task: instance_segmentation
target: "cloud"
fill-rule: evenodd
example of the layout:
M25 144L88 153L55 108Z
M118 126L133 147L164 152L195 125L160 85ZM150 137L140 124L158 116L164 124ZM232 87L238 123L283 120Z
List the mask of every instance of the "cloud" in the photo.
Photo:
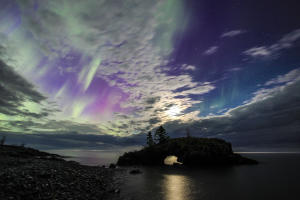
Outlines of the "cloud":
M231 68L226 71L230 72L236 72L242 70L242 68L240 67L233 67L235 68Z
M67 1L38 2L38 9L34 9L36 4L32 1L20 2L15 6L22 12L16 12L16 16L10 14L6 22L13 23L18 18L22 18L22 23L14 33L3 36L6 42L9 57L6 61L13 60L12 65L14 69L36 84L41 86L41 90L50 96L50 100L57 102L62 112L56 117L62 121L73 120L77 122L87 121L98 126L99 131L106 131L110 134L131 134L140 129L142 130L154 124L149 123L149 119L159 118L163 123L170 117L166 113L169 104L174 104L183 111L200 102L192 99L189 95L202 95L214 89L213 84L196 82L189 73L195 70L195 66L184 66L185 73L177 76L167 73L173 69L171 65L167 70L169 54L173 51L173 35L185 29L182 25L183 15L182 2L178 0L164 1L156 0L135 2L128 0L117 3L113 1L99 1L93 0L86 2L76 0L71 3ZM150 105L148 100L154 97L158 99ZM132 124L127 130L123 128L126 124ZM26 69L21 68L26 64ZM124 118L124 114L129 116ZM104 84L104 80L108 85Z
M8 143L13 144L19 144L24 143L29 146L45 149L72 149L76 148L89 149L105 149L114 148L117 146L131 146L143 144L144 140L143 134L135 137L130 136L122 137L113 134L109 134L109 129L104 130L100 129L97 125L88 123L80 123L72 121L66 121L49 119L43 120L38 120L30 118L19 120L1 120L1 125L7 124L16 128L5 129L1 127L0 132L0 136L6 135Z
M55 105L47 100L47 98L42 94L29 82L18 73L0 59L0 97L1 95L0 104L0 131L12 131L24 133L32 133L36 128L45 129L42 124L58 111Z
M47 98L35 89L33 85L26 80L16 72L9 66L5 64L1 59L0 62L0 97L1 95L0 104L0 113L7 116L13 116L18 115L37 118L43 117L48 115L48 111L41 109L40 112L35 112L29 108L32 106L39 106Z
M173 104L184 110L199 102L191 99L188 95L195 94L200 95L208 92L213 89L212 85L195 82L189 72L195 70L195 66L185 66L185 74L177 76L167 74L168 69L162 69L162 66L167 66L169 54L173 51L172 39L174 34L185 29L182 25L183 15L182 2L178 0L164 1L157 0L136 2L128 0L117 2L106 0L100 1L94 0L83 2L79 0L62 2L54 0L50 2L44 1L39 2L31 1L12 3L8 4L15 12L3 11L2 15L7 16L5 22L1 21L0 38L6 49L6 55L0 57L17 72L27 79L40 86L40 90L59 106L61 112L56 114L57 122L73 121L80 124L89 124L95 128L96 132L105 132L109 134L119 134L128 135L155 125L158 120L148 120L152 119L159 119L163 122L169 118L166 113L169 104ZM64 128L50 118L42 122L43 126L36 124L30 128L31 120L27 120L26 124L15 123L27 130L45 129L47 132L50 127L46 124L52 124L52 129L62 130ZM15 28L9 33L4 31L9 24L16 24ZM15 23L18 19L22 19L22 23ZM71 126L64 127L73 130Z
M198 82L194 76L198 66L184 65L178 67L170 65L170 53L174 50L173 37L184 29L184 17L182 1L176 0L165 1L155 0L136 1L126 0L116 2L109 0L31 1L8 1L9 8L0 11L5 20L0 20L0 57L1 61L0 76L0 107L1 131L8 133L31 133L33 137L40 138L44 145L61 146L66 143L70 147L76 143L81 147L97 145L93 141L116 145L129 144L141 144L144 140L134 138L144 138L142 134L164 123L172 134L180 136L184 127L192 126L195 134L206 136L230 136L241 139L244 134L257 136L256 131L264 135L264 129L273 129L269 121L275 124L290 127L286 130L296 130L292 121L298 123L295 113L298 112L297 96L298 84L296 77L300 76L297 70L273 79L265 83L264 87L253 94L253 98L236 108L231 109L223 115L217 116L200 117L200 105L204 95L214 90L218 86L213 82ZM300 36L298 29L284 36L273 45L253 47L245 51L245 55L255 57L267 57L293 46ZM222 38L234 37L245 32L241 30L232 30L221 35ZM212 46L204 52L204 55L212 55L218 51L219 46ZM61 111L50 117L54 103L58 105ZM47 144L47 137L52 139L52 144ZM38 90L44 93L43 96L33 85L39 86ZM44 97L50 95L50 100ZM232 71L240 69L234 67Z
M183 64L181 68L183 70L191 71L195 71L196 69L196 67L192 65Z
M220 36L221 38L228 37L234 37L238 35L246 33L246 31L242 30L232 30L224 33Z
M103 134L99 135L89 134L81 134L77 132L47 132L31 134L24 134L9 132L0 132L0 137L6 134L7 143L12 144L24 144L28 146L46 150L53 149L87 149L94 150L92 149L105 150L109 150L113 151L117 149L122 149L125 147L139 147L141 146L136 144L142 144L144 141L144 137L141 135L134 137L121 137Z
M219 47L217 46L213 46L209 48L202 54L207 55L211 55L217 52L217 51Z
M281 75L265 83L265 86L268 86L282 84L291 84L300 79L300 69L295 69L291 71L284 75Z
M273 55L276 53L278 53L283 50L286 49L293 47L295 42L300 39L300 29L297 29L283 36L280 40L273 44L269 46L264 46L254 47L247 50L243 52L245 55L253 57L268 57Z
M47 149L74 148L93 149L108 149L120 147L145 145L145 134L149 129L153 131L158 124L162 124L167 130L171 137L181 137L185 135L185 129L189 127L192 136L207 137L217 137L226 139L233 143L234 147L252 147L255 145L262 148L277 147L291 147L291 145L299 145L300 141L300 137L298 133L300 126L300 119L298 115L300 111L300 96L298 92L300 89L300 69L296 69L274 78L264 84L265 88L262 88L253 93L253 97L240 106L230 109L225 113L221 115L213 115L205 117L198 117L199 112L193 113L186 113L191 116L185 120L182 118L169 118L166 121L162 113L178 104L172 103L167 104L165 103L163 107L155 105L161 103L161 97L156 97L144 99L144 103L150 106L153 112L148 113L144 111L141 117L132 118L131 116L119 114L117 123L114 121L109 124L102 124L102 126L80 123L70 121L48 120L46 123L30 121L10 121L11 126L22 127L22 129L30 129L36 131L32 134L28 135L24 134L9 132L3 129L1 135L6 134L11 143L25 143L31 146ZM128 129L128 127L133 127L143 133L129 134L124 137L106 134L110 131L113 133L122 129Z
M243 54L254 57L259 57L270 56L272 53L272 51L269 51L271 50L266 47L262 46L260 47L254 47L243 52L245 53Z
M300 120L299 116L300 110L300 95L298 91L300 91L300 69L295 69L284 75L279 76L265 83L268 88L262 88L255 92L253 97L242 105L228 110L225 114L209 116L187 122L184 122L180 120L170 121L164 124L168 131L173 136L185 136L185 127L189 127L192 135L203 137L221 137L233 142L237 146L261 145L266 144L265 147L281 144L287 147L291 144L300 144L300 136L298 131L300 126Z

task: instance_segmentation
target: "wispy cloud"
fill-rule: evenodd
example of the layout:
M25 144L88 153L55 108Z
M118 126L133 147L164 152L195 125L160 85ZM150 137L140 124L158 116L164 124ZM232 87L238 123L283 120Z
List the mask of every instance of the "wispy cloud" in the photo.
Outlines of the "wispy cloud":
M207 72L197 63L171 66L173 61L170 55L174 51L173 36L183 30L183 6L181 0L162 1L158 0L137 2L128 0L118 2L107 0L99 1L95 0L85 1L77 0L63 2L54 0L52 1L38 1L38 6L32 1L18 1L12 3L10 9L16 8L13 13L5 9L0 11L5 20L0 20L0 64L0 121L1 132L10 133L31 133L40 138L52 138L60 147L66 142L69 147L77 143L79 147L98 145L92 140L117 145L127 142L131 145L145 140L141 134L163 124L175 135L188 126L193 127L194 133L206 136L227 135L239 133L245 134L247 128L252 131L254 127L269 128L268 119L277 124L287 125L289 120L298 123L293 110L288 106L293 105L298 109L298 95L299 85L295 78L299 76L298 70L270 80L244 104L218 116L200 117L202 104L207 94L219 87L211 78L206 82L199 81L200 72ZM253 57L267 57L293 46L300 37L300 30L295 30L270 46L259 46L248 49L243 54ZM246 32L242 30L232 30L221 34L221 38L235 37ZM207 56L217 53L220 46L212 46L202 53ZM51 116L56 104L61 110ZM229 70L224 69L228 74L241 69L233 68ZM135 141L136 136L144 139ZM255 123L254 116L259 119ZM53 135L60 139L55 140ZM291 129L296 129L291 124Z
M232 31L225 32L220 36L221 38L228 37L233 37L246 33L246 31L244 30L230 30Z
M8 52L5 61L10 64L20 74L40 87L43 92L49 96L51 101L55 101L61 110L56 116L56 123L52 117L41 124L33 123L29 120L24 124L18 122L19 127L26 126L28 130L37 130L54 131L54 129L62 131L73 130L72 126L60 126L60 122L74 121L84 128L86 123L93 127L93 134L102 133L120 135L128 135L152 128L171 119L178 118L184 120L197 116L197 112L188 111L189 108L200 103L202 101L192 99L190 95L204 95L216 87L211 83L203 83L195 81L192 77L191 72L196 70L196 66L188 65L182 66L180 75L170 75L167 68L168 56L173 50L172 35L182 29L182 2L178 0L166 1L142 1L138 3L127 0L117 4L111 1L99 1L93 0L86 2L75 0L74 2L61 4L60 1L38 2L38 9L34 9L34 2L20 2L15 5L20 12L8 16L7 21L13 24L17 18L22 18L22 23L17 26L13 34L2 34L3 40L0 41L5 44ZM171 116L168 111L175 106L181 115ZM149 99L156 99L153 103L149 104Z
M245 51L244 50L244 54L249 55L247 56L257 57L262 56L262 57L266 56L270 56L272 53L272 51L268 48L264 46L260 46L262 47L254 47Z
M47 115L47 112L36 113L29 110L25 107L26 103L38 106L40 103L46 99L46 97L37 91L32 84L27 81L23 78L10 67L0 60L0 94L1 98L0 103L0 113L4 113L7 115L23 115L27 116L38 117L37 118L42 116Z
M145 139L144 140L143 134L135 137L120 137L111 135L103 134L97 134L99 135L91 134L81 134L77 132L46 132L30 134L24 134L9 132L0 132L0 137L6 134L7 138L7 142L11 144L23 144L40 149L50 150L53 149L66 149L97 150L108 150L116 152L117 151L121 151L128 148L128 147L135 148L141 147L141 144L143 144Z
M253 47L243 52L245 55L253 57L266 57L271 56L285 49L287 49L293 47L294 43L298 40L300 39L300 29L297 29L283 36L280 40L273 44L269 46L265 46Z
M264 144L265 146L275 144L297 142L300 138L298 132L300 125L300 120L298 116L300 112L300 95L298 94L300 89L300 70L299 68L277 77L263 84L268 88L262 88L253 93L253 97L240 106L235 107L220 115L214 115L200 118L186 122L183 122L179 120L169 121L164 125L172 136L184 136L186 127L189 127L192 134L196 136L213 137L221 137L229 140L233 142L238 146L257 145ZM246 138L247 142L243 140Z
M292 84L296 81L300 80L300 69L298 68L299 69L295 69L291 71L284 75L280 75L277 77L265 83L265 86L269 86L281 84Z
M196 69L196 67L192 65L189 65L185 64L181 66L183 67L180 69L190 71L195 71Z
M13 131L27 132L31 132L33 127L37 125L34 121L38 120L38 121L42 122L47 119L48 116L50 116L58 111L56 107L50 102L48 102L46 97L42 94L29 82L21 76L9 66L0 59L0 97L1 95L0 104L0 131L7 130Z
M203 54L206 55L211 55L217 52L217 51L219 47L217 46L212 46L205 51L204 52Z

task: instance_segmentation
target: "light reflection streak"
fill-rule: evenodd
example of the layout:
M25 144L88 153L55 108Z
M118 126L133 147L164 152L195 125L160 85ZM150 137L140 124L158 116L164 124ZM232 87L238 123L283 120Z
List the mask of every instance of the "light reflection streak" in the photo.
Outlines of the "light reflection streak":
M173 175L168 174L164 175L164 181L165 193L164 198L165 196L165 200L191 200L191 181L187 176L179 175Z

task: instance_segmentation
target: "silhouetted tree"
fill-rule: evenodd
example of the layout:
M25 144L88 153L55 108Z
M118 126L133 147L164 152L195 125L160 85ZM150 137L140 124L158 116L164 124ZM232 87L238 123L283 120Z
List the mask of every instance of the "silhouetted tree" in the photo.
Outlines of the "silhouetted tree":
M3 136L0 142L1 147L3 145L4 145L6 140L6 136Z
M147 134L147 145L150 146L154 145L155 144L153 139L151 131L150 130Z
M154 140L158 143L162 143L166 142L169 138L167 135L166 131L161 125L156 131L154 136Z

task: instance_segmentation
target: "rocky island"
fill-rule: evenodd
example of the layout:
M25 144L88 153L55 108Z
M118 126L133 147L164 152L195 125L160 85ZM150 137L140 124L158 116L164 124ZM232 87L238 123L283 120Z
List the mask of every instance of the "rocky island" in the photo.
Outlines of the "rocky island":
M221 139L210 138L183 137L185 138L177 138L169 139L159 143L148 146L139 151L129 152L119 157L117 164L121 166L144 165L150 166L151 165L164 165L164 161L166 157L171 156L175 156L178 158L178 162L184 166L201 166L214 165L214 166L227 165L257 164L257 161L247 158L233 152L231 144Z

